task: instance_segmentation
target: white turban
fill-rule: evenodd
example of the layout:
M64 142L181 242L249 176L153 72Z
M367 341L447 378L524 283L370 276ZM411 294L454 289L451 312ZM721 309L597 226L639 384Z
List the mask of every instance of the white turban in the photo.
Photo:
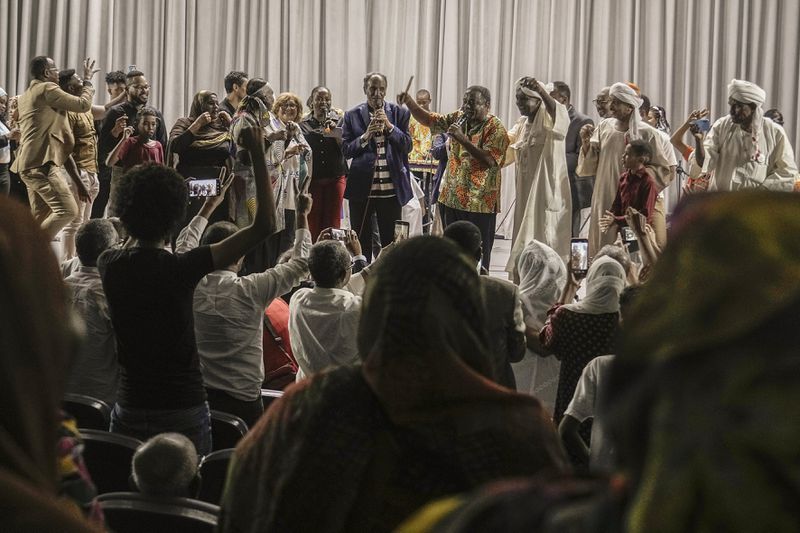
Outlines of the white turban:
M639 139L639 128L641 121L639 110L643 102L640 96L627 84L618 82L613 84L609 90L609 96L617 99L626 104L633 106L634 109L630 119L628 132L629 140Z
M7 94L5 90L1 87L0 88L0 97L7 96Z
M743 80L732 79L728 86L728 97L739 102L755 104L759 106L763 105L766 99L766 94L764 90L757 85L747 81Z
M752 159L756 159L759 150L758 145L758 140L761 133L763 122L763 111L762 106L766 99L766 92L756 84L743 80L732 79L728 86L728 97L738 102L749 104L755 104L752 123L753 142L748 155Z
M529 97L536 98L542 100L542 99L539 93L528 87L523 86L522 83L527 78L523 77L516 81L515 86L515 91L520 90L524 94ZM553 91L553 85L550 83L544 83L538 82L543 86L545 91L549 93Z

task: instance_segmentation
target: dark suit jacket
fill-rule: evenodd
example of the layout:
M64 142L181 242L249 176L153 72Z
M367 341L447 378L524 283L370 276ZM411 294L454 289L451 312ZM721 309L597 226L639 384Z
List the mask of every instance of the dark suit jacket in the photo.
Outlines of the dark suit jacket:
M511 389L516 389L515 379L510 363L520 361L524 356L526 347L525 332L516 330L515 312L518 306L521 315L521 305L518 287L512 283L501 279L482 275L480 279L484 290L487 315L487 326L490 337L490 348L492 352L492 365L495 376L495 381Z
M365 102L346 112L344 116L343 131L343 152L345 157L351 161L344 197L348 199L364 200L368 197L373 179L377 148L373 138L365 146L361 145L361 135L365 133L370 122L368 104ZM384 102L384 110L389 120L395 127L387 137L386 156L397 199L401 206L406 204L413 196L410 181L410 173L408 155L412 148L412 141L408 131L410 112L405 108L389 102Z
M587 124L593 124L593 120L589 117L576 110L574 106L570 106L569 111L570 122L565 139L567 164L569 176L574 179L578 160L579 153L581 148L581 141L579 133L582 127Z

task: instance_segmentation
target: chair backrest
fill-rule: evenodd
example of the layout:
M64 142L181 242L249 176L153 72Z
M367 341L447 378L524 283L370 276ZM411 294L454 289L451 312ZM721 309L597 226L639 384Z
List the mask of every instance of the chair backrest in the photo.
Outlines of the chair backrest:
M248 426L241 418L221 411L211 410L212 440L212 445L213 451L216 451L235 447L238 442L248 431Z
M261 391L261 396L264 409L265 411L271 403L277 399L283 396L284 392L282 390L278 390L262 388Z
M117 533L152 532L179 533L202 533L215 531L220 507L208 503L186 498L156 498L133 492L117 492L98 496L98 501L103 511L107 527Z
M76 419L78 428L81 428L104 431L109 431L111 408L108 404L101 400L93 397L79 394L66 394L63 401L63 407L65 411Z
M234 452L234 449L222 449L205 456L201 461L199 467L201 478L200 488L198 499L212 504L219 505L224 487L229 463Z
M133 455L142 442L134 438L107 432L81 429L80 433L84 442L83 459L99 494L130 490L129 480Z

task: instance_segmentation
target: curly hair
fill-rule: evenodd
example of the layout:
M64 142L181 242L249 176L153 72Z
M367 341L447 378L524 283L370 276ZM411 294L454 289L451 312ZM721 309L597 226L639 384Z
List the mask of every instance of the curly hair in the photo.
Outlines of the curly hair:
M188 200L188 189L183 178L171 168L158 164L147 164L133 167L121 177L113 199L114 208L128 234L134 238L153 241L167 238L184 219Z
M277 115L280 108L287 103L291 101L296 104L298 118L302 115L303 109L303 104L299 96L293 93L289 92L284 92L279 95L275 100L272 107L272 113Z

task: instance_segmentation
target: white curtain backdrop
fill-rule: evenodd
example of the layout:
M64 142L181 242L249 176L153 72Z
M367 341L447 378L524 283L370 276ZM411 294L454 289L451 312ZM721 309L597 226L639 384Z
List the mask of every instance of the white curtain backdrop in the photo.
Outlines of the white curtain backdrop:
M379 70L388 75L390 95L400 91L414 74L414 89L427 88L433 93L433 109L448 111L458 108L464 88L475 83L491 89L493 112L509 125L517 118L511 86L520 75L532 75L543 81L564 80L572 87L574 106L596 118L591 101L598 89L615 81L635 81L654 104L664 105L675 128L693 108L708 106L715 118L727 113L726 84L734 77L755 81L767 91L767 106L782 110L788 134L798 152L800 74L799 1L791 0L0 0L0 84L11 94L21 93L28 84L28 63L36 54L50 55L61 68L78 68L83 57L92 56L105 72L134 64L146 73L152 85L151 103L162 111L169 126L187 112L193 93L204 88L223 92L223 76L233 68L268 79L278 91L292 90L305 101L312 87L322 83L332 89L335 105L347 109L363 100L362 79L366 71ZM509 207L513 186L505 192L504 208Z

